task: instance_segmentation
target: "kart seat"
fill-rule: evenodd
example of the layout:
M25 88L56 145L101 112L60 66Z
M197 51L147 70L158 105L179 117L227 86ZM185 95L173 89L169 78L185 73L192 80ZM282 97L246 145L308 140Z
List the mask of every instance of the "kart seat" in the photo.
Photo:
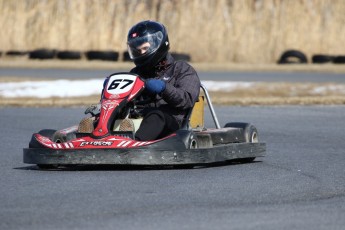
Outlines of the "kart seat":
M201 95L199 95L198 99L195 103L194 106L187 114L183 124L181 128L184 129L200 129L200 130L204 129L204 108L205 96Z
M200 95L191 112L190 118L189 121L190 128L195 129L203 129L204 127L204 105L205 97L202 95Z
M204 129L204 107L205 97L202 95L200 95L197 101L194 106L186 116L186 118L184 124L182 125L182 129ZM139 128L142 121L142 118L135 119L131 118L131 119L127 118L127 119L116 119L113 127L113 131L131 131L135 133Z

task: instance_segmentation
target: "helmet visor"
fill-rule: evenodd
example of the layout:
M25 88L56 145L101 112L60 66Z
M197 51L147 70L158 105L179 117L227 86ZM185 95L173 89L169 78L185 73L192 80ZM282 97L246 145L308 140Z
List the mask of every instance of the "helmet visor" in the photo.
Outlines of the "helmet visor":
M159 31L152 34L149 34L142 37L137 37L130 39L127 43L129 55L132 60L136 59L137 58L151 54L157 50L160 47L163 40L163 32Z

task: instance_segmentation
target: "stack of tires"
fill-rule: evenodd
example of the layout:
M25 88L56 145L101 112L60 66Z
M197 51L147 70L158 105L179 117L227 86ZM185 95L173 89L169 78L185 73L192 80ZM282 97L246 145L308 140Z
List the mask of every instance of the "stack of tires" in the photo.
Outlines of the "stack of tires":
M119 52L111 50L107 50L103 51L99 50L91 50L84 52L77 51L73 50L63 50L61 51L54 49L41 48L26 52L18 51L8 51L4 53L0 51L0 58L4 54L3 56L7 55L8 56L26 56L30 59L43 60L55 59L64 60L77 60L84 59L92 61L92 60L111 61L120 61ZM175 60L191 61L191 57L189 54L173 52L171 53ZM132 61L129 56L128 51L123 52L122 61Z
M81 52L77 51L70 51L66 50L64 51L58 51L56 55L58 59L63 60L78 60L82 58L82 56Z
M37 59L41 60L50 59L54 59L56 57L56 53L57 51L53 49L38 49L29 52L29 59Z
M111 61L118 61L119 56L119 52L114 51L110 50L106 51L102 51L90 50L92 51L88 51L85 53L87 60L94 60Z
M37 59L44 60L49 59L70 60L77 60L82 59L83 55L85 55L86 60L94 60L113 61L117 61L118 59L118 52L112 51L98 51L94 50L88 51L83 54L82 52L78 51L73 51L67 50L59 51L52 49L39 49L29 52L29 59Z
M317 54L312 56L312 63L318 64L329 63L340 64L344 64L345 62L345 56L340 55L340 56L327 55L321 54Z
M288 50L284 52L283 52L280 58L277 62L279 64L304 64L308 63L308 60L306 55L302 52L298 50ZM320 54L316 54L312 56L312 58L311 62L315 64L333 63L336 64L345 64L345 56L339 55L339 56Z

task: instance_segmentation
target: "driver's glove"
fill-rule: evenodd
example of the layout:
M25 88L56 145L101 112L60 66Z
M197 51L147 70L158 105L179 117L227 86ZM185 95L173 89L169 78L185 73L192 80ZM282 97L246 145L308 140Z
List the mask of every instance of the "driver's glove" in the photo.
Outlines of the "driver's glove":
M158 79L149 79L145 81L145 89L149 92L153 94L158 94L164 91L166 87L166 83L162 80Z
M100 114L101 106L101 104L99 103L97 104L93 104L90 106L85 110L85 114L86 114L90 113L92 116L96 116Z

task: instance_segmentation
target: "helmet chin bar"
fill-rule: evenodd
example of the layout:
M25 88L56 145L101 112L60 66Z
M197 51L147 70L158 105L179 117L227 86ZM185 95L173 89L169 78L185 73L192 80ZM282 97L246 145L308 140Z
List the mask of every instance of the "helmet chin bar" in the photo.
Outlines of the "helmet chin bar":
M154 55L148 56L143 57L143 59L134 60L134 65L135 63L136 67L142 68L144 72L149 72L153 70L159 63L160 62L165 59L168 53L168 50L158 53L160 51L158 50ZM145 59L147 60L144 60Z

